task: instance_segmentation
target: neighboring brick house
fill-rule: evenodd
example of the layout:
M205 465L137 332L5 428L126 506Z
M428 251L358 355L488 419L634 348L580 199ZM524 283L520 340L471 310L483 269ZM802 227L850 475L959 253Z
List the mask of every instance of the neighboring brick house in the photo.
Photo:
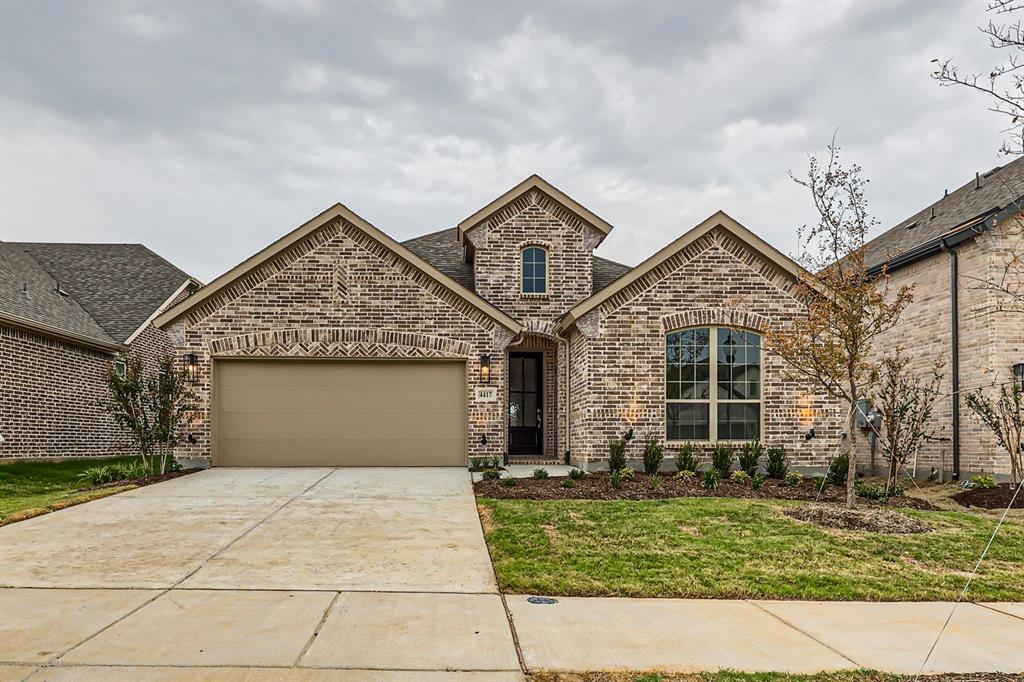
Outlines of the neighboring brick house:
M593 255L613 226L539 177L533 175L454 227L399 243L338 203L160 315L154 323L169 331L201 401L180 456L211 458L213 465L464 465L468 456L508 456L526 461L571 461L584 466L599 466L612 436L634 433L629 455L639 457L645 434L669 443L762 440L787 447L798 465L822 465L838 439L841 419L838 406L783 376L778 360L760 352L760 335L771 325L786 325L800 309L795 287L799 266L724 214L718 212L634 269Z
M174 352L167 333L151 324L156 314L186 298L200 283L143 246L135 244L0 243L0 458L104 456L123 453L127 442L102 405L107 400L106 373L128 355L138 356L151 372L161 356Z
M992 435L966 405L965 396L976 389L1013 381L1013 367L1024 362L1024 309L986 282L999 282L1024 294L1020 269L1005 269L1012 253L1024 254L1024 237L1021 230L1024 201L1024 158L977 176L867 243L866 261L876 275L887 271L892 289L912 284L914 299L897 325L879 344L880 356L902 346L914 371L927 375L936 359L944 363L940 397L933 412L931 437L916 456L916 475L923 476L942 467L944 476L965 477L980 472L1009 474L1008 456L997 447ZM861 440L865 444L860 459L866 465L871 463L870 437ZM876 445L875 462L880 471L885 467L880 447ZM870 425L862 422L859 428L867 436L871 435Z

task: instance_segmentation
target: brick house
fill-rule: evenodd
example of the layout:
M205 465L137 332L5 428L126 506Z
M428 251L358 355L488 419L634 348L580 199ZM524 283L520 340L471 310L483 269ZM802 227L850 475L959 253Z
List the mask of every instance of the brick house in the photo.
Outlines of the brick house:
M1020 269L1006 269L1012 253L1024 254L1024 234L1021 230L1024 206L1024 159L1018 159L972 179L870 241L866 248L866 261L876 274L889 273L891 287L914 286L914 300L880 346L880 352L889 352L896 346L903 347L914 370L926 374L936 359L943 362L943 380L931 423L932 440L928 440L917 455L916 474L921 477L941 468L945 477L965 477L981 472L1009 474L1009 462L988 431L966 405L963 397L978 388L1013 381L1014 366L1024 372L1024 309L988 283L997 282L1024 294ZM858 461L871 467L871 429L863 420L859 426L867 436ZM874 453L878 470L885 470L880 452Z
M167 333L151 324L158 313L188 296L200 283L140 244L77 244L0 242L0 458L105 456L124 453L125 439L102 406L107 398L106 372L129 355L137 356L152 371L161 356L174 352Z
M611 437L631 433L630 456L639 457L645 434L669 443L761 440L786 446L797 465L822 465L840 433L840 409L805 386L784 379L777 359L760 351L761 334L771 325L788 325L800 311L795 292L799 266L723 213L718 212L633 269L593 254L613 226L539 177L532 176L451 228L399 243L344 206L331 207L158 316L155 323L169 332L201 403L178 457L209 458L214 465L464 465L468 456L503 456L526 461L570 461L583 466L599 466Z

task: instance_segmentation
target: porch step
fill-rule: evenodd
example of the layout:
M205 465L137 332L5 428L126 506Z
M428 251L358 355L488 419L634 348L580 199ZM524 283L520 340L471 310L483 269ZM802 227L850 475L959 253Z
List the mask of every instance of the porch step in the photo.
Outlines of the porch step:
M556 458L517 457L509 457L509 464L522 465L534 465L538 466L557 465L563 464L563 461Z

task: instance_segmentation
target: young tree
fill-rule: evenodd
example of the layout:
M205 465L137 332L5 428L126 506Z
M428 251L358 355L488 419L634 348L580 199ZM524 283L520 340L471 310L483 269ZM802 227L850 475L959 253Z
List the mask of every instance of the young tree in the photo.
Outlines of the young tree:
M160 360L155 376L145 377L141 361L137 357L129 356L125 361L125 372L123 378L113 367L108 371L107 380L110 396L107 407L115 422L129 434L147 470L152 471L154 458L159 458L159 473L165 473L168 460L179 440L181 428L188 412L193 409L191 403L193 395L188 388L183 374L175 369L172 358L166 356Z
M1014 380L1008 389L1006 385L1001 385L995 399L986 396L981 388L967 395L966 402L969 407L993 433L999 446L1006 450L1009 455L1011 467L1011 484L1015 486L1024 478L1024 459L1022 453L1024 434L1024 395L1019 384Z
M912 298L911 287L890 288L888 274L870 275L864 252L868 231L877 223L869 216L865 192L867 181L861 178L859 165L844 166L840 161L839 149L833 141L824 164L812 156L806 177L792 179L810 192L819 217L816 224L798 230L799 253L797 259L805 269L798 284L803 309L788 326L770 329L767 336L768 350L783 358L793 378L801 380L846 403L852 412L860 398L870 394L879 377L879 363L874 360L876 340L894 326ZM847 419L849 462L846 484L847 508L855 504L856 430Z
M894 353L886 357L882 363L882 382L875 399L882 413L882 423L884 435L883 448L889 463L886 487L888 491L895 488L899 470L930 436L928 428L935 404L939 396L938 389L943 377L942 373L943 363L940 359L932 366L930 376L923 377L910 368L901 348L897 347Z

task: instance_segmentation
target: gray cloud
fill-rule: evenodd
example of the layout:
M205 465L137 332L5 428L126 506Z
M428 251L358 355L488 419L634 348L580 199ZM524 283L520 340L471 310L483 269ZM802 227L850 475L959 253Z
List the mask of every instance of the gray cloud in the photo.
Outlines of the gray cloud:
M720 207L785 251L793 250L795 227L811 219L809 202L786 176L806 168L806 154L822 149L836 128L848 157L861 163L872 182L869 198L882 224L895 223L978 171L998 164L999 120L969 93L939 88L929 78L932 57L954 56L983 70L996 59L974 27L987 20L983 3L726 4L722 3L414 3L370 4L272 0L260 3L10 3L0 6L0 135L0 234L3 239L141 241L207 281L337 200L399 239L452 225L533 171L538 172L617 226L599 253L634 264Z

